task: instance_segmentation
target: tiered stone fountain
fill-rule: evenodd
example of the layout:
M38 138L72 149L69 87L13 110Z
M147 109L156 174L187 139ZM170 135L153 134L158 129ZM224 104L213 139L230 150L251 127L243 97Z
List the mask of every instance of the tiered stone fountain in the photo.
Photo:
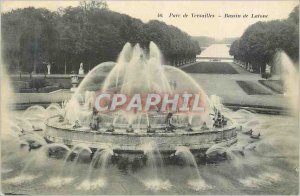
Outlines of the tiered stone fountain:
M160 52L157 46L151 42L147 54L138 44L133 47L128 43L124 46L117 63L110 62L102 63L91 70L81 83L71 99L64 107L64 114L50 117L46 121L45 139L49 142L60 143L69 146L84 145L89 147L94 152L98 149L105 148L109 145L115 154L120 156L139 155L145 156L144 145L148 143L154 143L160 153L169 156L175 153L179 147L186 147L193 153L199 153L204 155L207 149L214 145L225 146L229 146L237 141L236 125L230 118L223 116L219 101L214 97L209 99L200 86L189 76L179 69L166 65L162 65ZM142 94L156 93L159 94L167 94L184 93L197 94L201 97L204 110L198 113L190 112L167 111L125 112L127 111L98 112L93 106L96 95L100 92L111 92L125 94L130 96L137 93Z

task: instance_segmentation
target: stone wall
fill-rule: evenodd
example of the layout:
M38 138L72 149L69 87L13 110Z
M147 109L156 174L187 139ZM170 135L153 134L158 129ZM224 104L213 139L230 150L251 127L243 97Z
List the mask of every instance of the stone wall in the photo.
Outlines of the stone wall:
M227 127L227 129L221 129L211 130L203 132L181 133L112 133L101 133L94 131L83 131L68 129L61 129L47 125L45 134L45 138L53 142L63 143L67 145L71 145L84 144L92 148L100 148L108 144L112 144L114 149L118 150L135 151L142 151L142 146L147 143L154 141L158 147L162 151L166 151L175 150L177 146L186 146L192 149L199 149L208 148L217 143L224 142L231 142L236 139L236 135L237 135L235 127Z

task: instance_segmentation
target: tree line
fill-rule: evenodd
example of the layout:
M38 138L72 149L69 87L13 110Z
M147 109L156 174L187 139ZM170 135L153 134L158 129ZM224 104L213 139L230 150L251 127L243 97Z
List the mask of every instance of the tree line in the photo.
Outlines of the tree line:
M47 65L51 63L51 73L69 73L72 71L77 71L81 62L83 62L85 70L89 70L101 62L110 61L115 61L124 44L129 41L132 44L140 43L141 47L148 48L150 41L154 41L158 45L162 52L166 63L175 65L179 65L194 60L197 54L201 52L198 42L191 39L188 34L175 27L156 20L152 20L145 24L141 20L109 10L106 3L101 1L81 1L79 6L75 7L69 7L55 11L51 11L46 9L29 7L22 9L16 9L1 15L2 19L2 59L12 73L20 71L25 72L44 73L47 69Z
M272 65L272 61L277 51L281 50L287 53L294 62L299 62L299 6L298 6L290 13L288 18L284 20L276 20L265 22L258 22L248 27L240 38L232 43L229 53L236 59L246 64L246 65L251 64L254 71L263 73L265 72L266 64Z

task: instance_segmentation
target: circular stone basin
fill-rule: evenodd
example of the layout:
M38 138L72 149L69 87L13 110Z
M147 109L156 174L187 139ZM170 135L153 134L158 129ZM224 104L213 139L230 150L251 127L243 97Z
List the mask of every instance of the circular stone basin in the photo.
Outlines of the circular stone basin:
M204 129L200 127L193 127L193 131L187 131L183 128L178 127L172 132L167 132L161 128L155 128L155 133L149 133L144 129L134 129L134 133L127 133L125 128L116 128L121 126L116 126L114 132L106 132L107 127L101 127L96 131L92 130L88 127L73 128L72 125L66 124L59 122L59 116L54 116L47 119L46 124L45 139L49 142L61 143L70 146L84 144L92 149L105 148L105 146L110 145L114 152L118 152L143 153L143 145L154 141L161 152L175 152L179 146L186 146L192 151L203 150L207 149L216 144L227 146L231 145L237 141L237 133L235 124L228 119L228 124L221 128L216 128ZM163 128L165 125L161 125Z
M64 116L54 116L47 119L46 124L45 139L50 142L62 143L69 146L82 145L89 147L93 150L98 149L110 148L116 153L147 153L150 144L161 153L173 153L180 147L186 147L193 152L199 151L201 153L216 144L224 146L229 146L237 141L236 127L233 121L221 114L222 108L221 101L214 96L209 97L197 82L190 75L175 67L162 64L161 51L152 41L148 50L144 50L137 44L133 47L130 43L125 44L116 63L110 62L101 63L92 69L84 78L71 98L64 106ZM131 98L136 95L148 98L149 93L159 96L165 95L150 110L143 107L144 99L137 100L133 103ZM124 100L120 108L112 107L105 109L112 105L116 106L117 100L105 99L101 102L99 96L106 93L123 95ZM123 104L127 103L125 97L130 99L128 105L140 105L144 110L123 109ZM184 99L188 97L178 100L181 94L195 95L195 99ZM203 110L193 110L194 106ZM100 108L100 103L105 104ZM169 103L172 107L166 107Z

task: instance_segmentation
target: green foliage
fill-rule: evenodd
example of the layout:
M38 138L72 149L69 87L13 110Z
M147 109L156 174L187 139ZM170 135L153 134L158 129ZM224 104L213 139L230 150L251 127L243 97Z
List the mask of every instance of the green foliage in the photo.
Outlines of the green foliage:
M146 24L139 20L120 13L114 12L109 10L105 1L101 0L94 0L90 1L80 1L79 7L69 7L53 12L46 9L27 8L15 10L2 14L2 43L3 59L11 71L35 72L44 73L47 69L46 65L51 63L51 73L64 73L65 65L68 72L77 71L80 63L84 63L86 71L91 69L96 65L105 61L115 61L124 44L128 42L133 44L140 43L142 47L147 48L150 41L154 41L162 50L165 60L169 63L175 63L187 61L193 59L201 52L198 43L192 40L190 36L177 28L158 21L151 21Z
M270 73L263 72L261 75L261 77L265 79L268 79L273 75Z
M195 56L201 52L200 47L197 41L192 40L189 35L183 32L179 29L173 26L166 25L165 23L156 20L152 20L143 26L144 36L140 43L145 47L152 41L156 43L159 47L164 55L165 59L172 64L174 64L182 60L195 58Z
M39 89L43 88L47 86L47 83L45 79L41 78L32 78L29 83L29 87L33 89L37 89L36 90L38 93Z
M53 27L55 24L56 14L44 9L37 9L30 7L29 8L19 9L3 14L2 15L2 44L3 58L4 62L8 64L10 69L16 69L18 68L23 71L30 72L43 72L46 67L42 68L43 62L50 62L54 59L57 52L56 50L58 45L58 32Z
M267 63L270 65L275 54L278 50L282 50L286 52L294 61L299 61L299 19L299 7L296 7L287 20L277 20L266 22L258 22L248 27L243 34L240 39L233 42L230 49L230 54L234 56L235 59L240 60L247 63L251 63L255 71L264 70Z
M288 20L290 20L296 24L300 25L299 24L299 6L295 7L293 11L289 14Z

